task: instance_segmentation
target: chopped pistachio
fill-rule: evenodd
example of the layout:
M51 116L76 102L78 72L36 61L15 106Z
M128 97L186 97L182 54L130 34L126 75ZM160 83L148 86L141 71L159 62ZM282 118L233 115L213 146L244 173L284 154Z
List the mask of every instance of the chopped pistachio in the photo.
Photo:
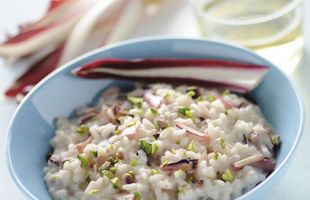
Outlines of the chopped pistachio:
M131 104L135 105L139 108L143 107L142 106L143 99L139 97L128 96L127 99Z
M186 111L190 111L190 109L186 107L181 107L178 109L178 113L180 113L184 115L186 115Z
M136 121L132 121L128 123L127 122L126 126L129 127L136 125L137 122Z
M169 162L170 161L166 160L160 165L163 166L169 163Z
M187 149L189 151L194 151L195 149L195 144L193 140L192 140L188 146Z
M177 195L181 195L185 193L185 192L183 188L178 188L176 192Z
M222 96L225 96L230 94L230 91L227 89L223 91Z
M141 196L140 192L134 192L134 200L141 200Z
M271 141L273 145L279 145L280 143L280 136L278 135L274 135L271 137Z
M222 174L222 178L224 181L231 182L234 180L234 177L230 169L229 169L225 170L226 171Z
M216 97L212 95L208 95L207 97L207 101L212 102L216 99Z
M154 143L152 143L151 155L153 155L157 152L158 148L158 145Z
M116 172L116 167L115 166L111 166L113 167L109 167L111 168L109 169L112 174L115 174Z
M135 175L136 174L132 171L128 171L128 175L129 174L134 177Z
M81 162L81 167L85 168L89 166L89 161L87 157L81 155L77 155L78 158Z
M111 178L112 185L114 189L120 189L121 187L121 182L119 178L115 177L112 179Z
M167 100L170 98L171 94L167 92L167 94L166 92L163 97L166 101Z
M108 170L102 170L101 173L102 175L108 177L110 179L114 178L115 176L113 173Z
M112 150L114 147L114 145L112 144L108 144L107 146L109 150Z
M158 110L155 108L150 108L152 114L154 115L158 115Z
M173 148L172 147L171 152L174 154L176 154L176 150Z
M147 155L151 155L152 151L152 144L149 143L144 140L140 140L140 147Z
M143 112L143 110L141 109L137 109L135 113L137 115L141 115Z
M116 164L113 162L115 161L113 157L109 157L108 160L111 164L112 165Z
M228 115L228 110L225 110L224 113L226 115Z
M203 97L201 96L200 95L197 99L198 102L202 102L203 101Z
M134 159L132 161L131 159L130 165L133 166L133 167L138 165L137 161Z
M98 193L100 190L98 189L93 189L91 190L90 190L88 194L91 195Z
M108 161L112 164L110 165L114 165L120 161L116 158L110 157L109 156Z
M192 117L192 112L189 108L185 107L180 107L178 110L178 112L190 118Z
M223 137L220 138L220 143L223 150L225 147L225 141Z
M82 125L76 128L76 132L80 134L85 134L89 133L89 129L87 125L83 124Z
M185 116L189 117L190 119L192 116L192 112L190 110L186 110L185 112Z
M196 95L195 91L191 90L189 92L188 90L187 96L188 94L191 98L192 97Z
M193 182L195 178L194 174L191 174L187 173L186 176L186 182L191 183L189 182Z
M152 168L151 173L152 175L159 174L159 170L153 169Z
M122 131L119 129L117 130L115 130L114 133L116 135L120 135Z
M96 158L98 155L98 151L96 150L90 150L90 154L94 156Z
M215 150L213 157L214 160L218 160L218 156L219 156L217 152Z

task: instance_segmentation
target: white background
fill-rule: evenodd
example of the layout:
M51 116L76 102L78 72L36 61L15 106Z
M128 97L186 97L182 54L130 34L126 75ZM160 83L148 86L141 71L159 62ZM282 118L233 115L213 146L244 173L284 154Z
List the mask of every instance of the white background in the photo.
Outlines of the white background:
M187 3L183 0L178 0L174 4L167 7L162 10L155 16L149 18L143 19L139 25L131 35L130 38L155 35L181 36L190 37L199 37L196 28L195 20ZM22 194L12 181L7 169L5 153L5 143L9 121L15 110L17 105L13 102L4 99L2 95L5 89L20 73L26 69L27 63L18 63L13 66L7 66L0 58L0 199L5 199L16 200L25 199ZM279 199L283 200L290 199L310 199L310 137L309 133L310 129L310 122L306 120L303 136L289 169L282 181L277 184L269 197L270 200L274 200ZM33 20L42 15L47 7L48 0L0 0L0 41L4 39L6 34L16 32L17 25L30 20ZM304 32L306 44L305 47L304 57L297 71L290 76L296 84L301 94L306 110L306 114L310 114L310 52L310 0L304 0L305 15L304 18Z

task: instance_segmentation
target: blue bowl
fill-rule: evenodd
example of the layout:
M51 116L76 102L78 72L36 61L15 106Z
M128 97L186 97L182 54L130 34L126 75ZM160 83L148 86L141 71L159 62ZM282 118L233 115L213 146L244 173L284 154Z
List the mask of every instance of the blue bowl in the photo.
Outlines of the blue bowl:
M276 170L265 180L254 189L243 195L240 199L264 199L268 192L277 186L285 171L300 139L303 125L303 110L300 98L289 79L272 64L254 53L245 49L221 43L202 40L186 39L156 39L141 39L120 43L96 50L73 60L54 72L38 84L19 106L11 122L8 135L7 152L8 163L11 174L16 183L29 199L44 200L51 199L43 178L43 169L46 163L46 156L50 148L49 141L54 135L56 116L69 116L76 107L93 102L97 94L106 87L112 84L117 84L124 87L130 86L131 82L110 80L84 80L71 76L70 71L75 68L95 59L111 57L124 58L158 58L162 57L183 58L204 58L221 59L241 61L270 66L271 69L261 84L251 94L257 101L262 110L264 115L274 128L277 134L281 135L282 145L277 160Z

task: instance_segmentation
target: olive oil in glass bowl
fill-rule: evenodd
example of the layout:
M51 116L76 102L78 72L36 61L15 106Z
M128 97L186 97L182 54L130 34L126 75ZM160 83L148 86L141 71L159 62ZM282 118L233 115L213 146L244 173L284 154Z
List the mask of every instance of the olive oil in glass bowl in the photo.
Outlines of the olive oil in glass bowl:
M259 54L273 62L288 74L292 73L297 67L302 56L303 48L302 25L302 0L189 0L190 4L194 10L202 36L207 38L225 41L242 45L254 50Z

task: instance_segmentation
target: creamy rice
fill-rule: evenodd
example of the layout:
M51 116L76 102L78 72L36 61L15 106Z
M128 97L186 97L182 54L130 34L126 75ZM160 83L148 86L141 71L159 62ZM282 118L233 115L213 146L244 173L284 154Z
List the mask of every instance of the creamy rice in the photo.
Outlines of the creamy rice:
M153 84L144 89L140 87L128 93L123 92L116 88L110 88L104 92L96 107L86 107L78 109L74 119L58 118L55 136L51 141L53 152L44 170L46 183L50 192L54 199L68 200L85 199L147 200L156 199L164 200L169 199L197 199L201 200L234 199L251 189L264 180L274 168L274 149L279 146L279 138L273 134L272 130L263 117L258 106L242 97L227 91L194 87L180 86L175 88L166 84Z

